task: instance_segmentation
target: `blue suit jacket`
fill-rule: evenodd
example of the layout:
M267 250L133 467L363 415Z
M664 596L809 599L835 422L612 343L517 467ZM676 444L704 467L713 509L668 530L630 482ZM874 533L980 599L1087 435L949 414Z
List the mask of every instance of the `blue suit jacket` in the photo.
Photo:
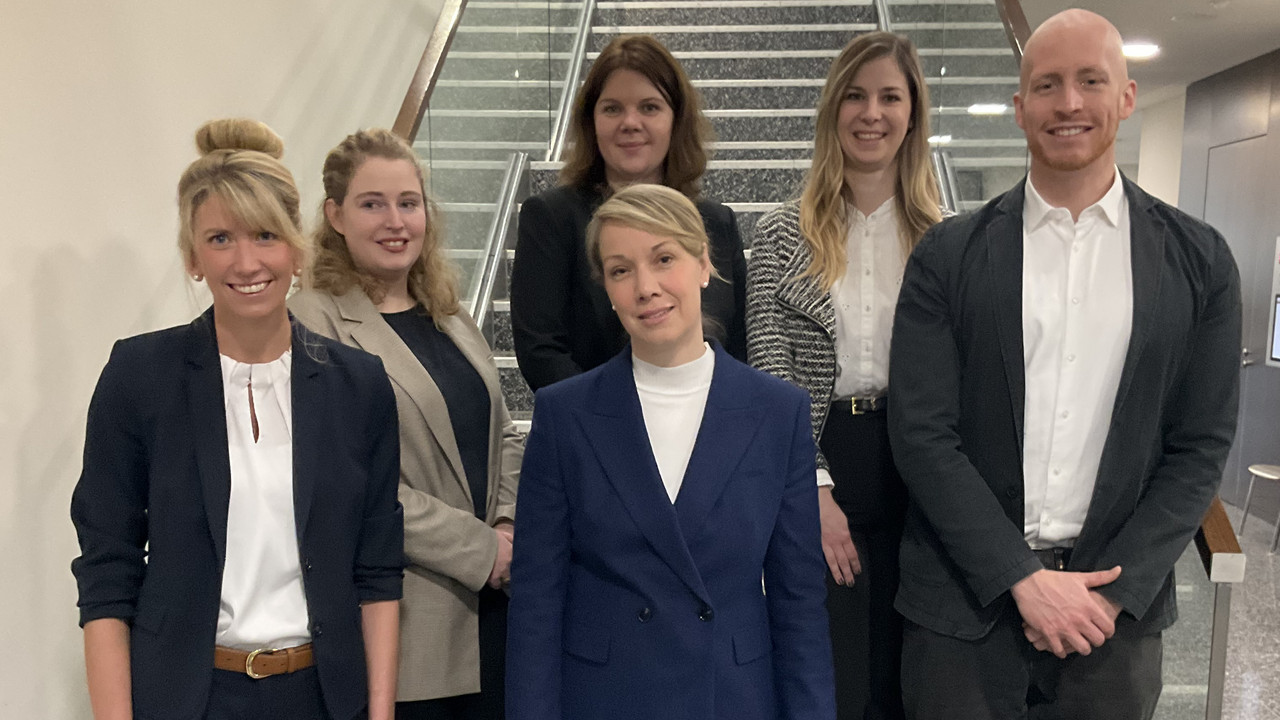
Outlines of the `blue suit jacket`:
M203 717L210 685L226 541L230 478L222 377L211 309L190 324L122 340L114 348L90 403L82 473L73 495L71 513L83 553L71 565L79 585L80 624L99 618L121 618L130 624L134 717L170 720ZM295 521L312 637L326 706L334 719L352 718L367 705L367 682L359 603L400 598L402 571L402 511L396 498L399 454L395 400L379 359L315 335L294 323L292 377Z
M604 366L539 391L521 476L508 637L507 714L509 720L573 720L591 718L770 720L778 718L834 719L833 673L828 635L813 446L807 395L789 384L743 365L716 346L715 370L700 430L676 503L669 500L651 451L635 386L629 347Z

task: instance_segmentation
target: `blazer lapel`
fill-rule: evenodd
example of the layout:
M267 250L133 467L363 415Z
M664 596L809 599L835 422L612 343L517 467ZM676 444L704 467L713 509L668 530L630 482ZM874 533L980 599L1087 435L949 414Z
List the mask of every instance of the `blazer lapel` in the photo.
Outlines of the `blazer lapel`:
M321 366L308 349L303 327L295 321L293 325L293 349L291 367L293 486L296 533L300 548L304 536L316 483L322 472L321 459L326 454L320 446L331 440L325 421L333 415L328 407L328 397L324 392L320 376Z
M1022 315L1023 241L1022 213L1025 194L1025 183L1020 183L1000 201L994 219L987 228L985 236L989 275L987 279L988 286L993 288L996 326L1011 403L1011 410L1019 440L1019 453L1021 458L1024 434L1025 378Z
M708 604L710 599L682 536L676 513L667 495L651 450L632 373L630 346L606 364L587 408L579 417L580 425L606 475L633 520L655 551L685 584Z
M835 315L830 293L822 289L816 277L803 275L813 261L812 252L803 238L798 238L795 249L782 268L782 278L776 291L777 299L783 304L810 318L833 338L835 333Z
M734 364L721 346L715 345L716 363L702 421L680 490L674 505L686 545L691 545L698 536L708 515L712 511L737 469L738 460L745 456L762 419L762 413L751 405L751 392L740 381L742 377L741 368Z
M1130 339L1112 413L1113 419L1119 416L1143 351L1151 335L1155 320L1161 284L1167 226L1150 212L1153 200L1126 179L1124 184L1129 203L1133 315Z
M472 500L445 400L438 387L415 355L386 322L371 301L361 292L354 290L334 299L343 317L348 324L351 336L360 348L380 357L391 381L402 388L416 406L453 472L454 478L468 499Z
M228 506L231 488L224 389L216 338L213 311L212 307L189 325L188 372L188 407L192 417L191 427L198 429L193 435L198 473L200 478L207 521L219 568L223 567L225 560Z

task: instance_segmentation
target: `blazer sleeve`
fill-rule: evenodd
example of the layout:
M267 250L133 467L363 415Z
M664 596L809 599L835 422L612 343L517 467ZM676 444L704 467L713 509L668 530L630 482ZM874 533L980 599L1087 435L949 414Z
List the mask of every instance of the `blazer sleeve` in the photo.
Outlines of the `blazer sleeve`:
M92 620L109 617L132 621L145 573L145 546L148 538L147 519L149 452L139 428L140 419L133 401L139 396L131 385L132 376L146 369L126 359L123 340L115 345L93 393L88 412L82 471L71 498L71 515L82 553L70 565L78 585L81 626Z
M747 361L746 332L745 326L747 270L742 241L735 214L731 208L718 203L713 206L715 213L709 227L716 269L730 287L733 307L722 310L728 315L721 318L724 325L724 347L731 356L743 362Z
M916 506L922 513L982 606L988 605L1019 581L1042 567L1024 539L1021 529L1010 522L990 487L963 451L960 434L961 357L953 329L952 302L947 281L955 263L939 250L942 225L930 230L908 260L896 309L890 363L889 434L895 462Z
M809 419L809 400L805 396L793 409L791 423L791 448L787 462L786 483L775 525L765 556L764 577L773 650L775 685L779 694L779 718L835 719L834 675L826 609L825 562L822 552L817 487L813 480L815 471L813 442Z
M536 390L584 371L571 357L571 330L567 313L571 301L577 244L586 241L575 229L571 220L572 208L552 208L545 196L535 196L524 200L520 211L515 257L511 272L511 318L514 343L520 370L532 389Z
M400 459L398 420L395 397L381 362L374 357L375 372L367 389L369 406L368 421L365 432L370 441L367 460L369 486L366 490L361 531L356 555L355 574L358 596L362 602L400 599L404 564L404 523L403 510L397 498Z
M506 682L507 720L560 720L562 683L562 631L571 553L569 506L557 444L565 432L571 432L571 421L543 392L537 394L531 430L527 440L520 483L508 619Z
M516 505L519 479L525 444L525 439L512 420L504 399L500 409L500 419L502 430L499 440L500 446L500 463L497 490L498 498L495 519L495 523L505 520L514 521L516 514Z
M1141 620L1160 590L1166 577L1196 532L1218 488L1235 432L1239 397L1239 355L1242 327L1241 286L1237 267L1224 239L1214 231L1211 240L1214 251L1205 289L1205 301L1197 316L1186 353L1187 361L1171 395L1162 430L1163 454L1132 515L1111 539L1098 562L1097 568L1122 567L1120 579L1098 590Z
M795 371L795 345L788 334L789 322L778 299L778 291L783 275L782 247L791 237L781 208L770 212L759 220L754 236L752 256L747 271L746 296L746 338L748 362L754 367L800 387ZM810 426L817 468L829 470L829 464L817 446L820 419L810 412Z

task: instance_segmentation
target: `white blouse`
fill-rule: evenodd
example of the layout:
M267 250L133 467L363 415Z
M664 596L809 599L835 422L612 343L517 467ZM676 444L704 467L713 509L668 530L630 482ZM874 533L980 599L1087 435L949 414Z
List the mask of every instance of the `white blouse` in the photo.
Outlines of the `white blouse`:
M696 360L674 367L662 367L648 363L633 356L633 375L651 448L669 498L674 503L680 490L701 424L714 370L715 353L706 345L703 354Z
M224 389L231 483L227 522L226 554L216 639L218 645L246 650L292 647L310 642L309 619L303 585L294 513L291 384L291 351L286 351L280 358L265 364L245 364L223 355L221 361Z
M894 198L890 198L868 216L851 206L847 209L849 219L846 246L846 271L833 286L831 292L835 313L837 368L833 398L878 397L887 391L889 354L893 319L905 265Z

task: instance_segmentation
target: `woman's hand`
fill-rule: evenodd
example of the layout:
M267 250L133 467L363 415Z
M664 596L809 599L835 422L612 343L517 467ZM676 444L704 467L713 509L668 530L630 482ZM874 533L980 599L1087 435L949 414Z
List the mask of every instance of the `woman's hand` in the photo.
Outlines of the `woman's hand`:
M510 581L510 569L513 551L514 525L508 521L501 521L495 527L498 543L498 549L493 568L487 583L492 589L500 589Z
M819 488L819 505L823 551L830 571L838 585L853 587L856 575L861 573L861 566L858 554L850 533L847 518L834 499L831 486Z

